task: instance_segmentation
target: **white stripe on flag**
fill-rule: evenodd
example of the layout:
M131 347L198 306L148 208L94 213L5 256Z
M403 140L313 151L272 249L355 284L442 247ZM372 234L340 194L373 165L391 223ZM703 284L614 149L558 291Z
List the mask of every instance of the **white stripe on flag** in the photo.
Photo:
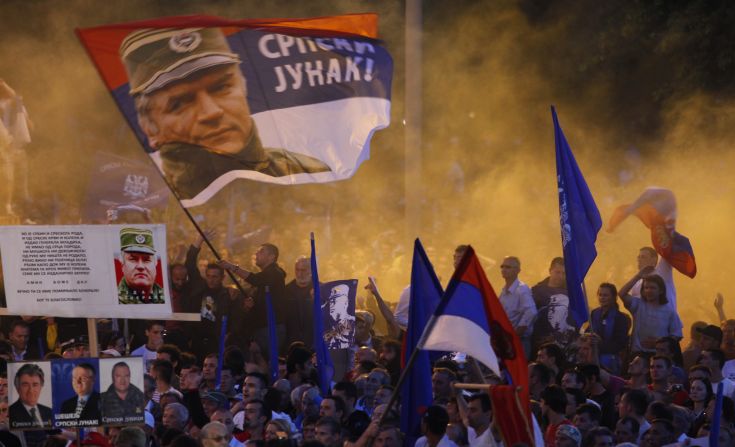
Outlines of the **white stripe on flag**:
M445 351L457 351L466 353L484 364L499 376L501 376L497 358L490 343L490 335L482 328L470 320L454 315L441 315L436 320L434 327L421 348L426 350Z

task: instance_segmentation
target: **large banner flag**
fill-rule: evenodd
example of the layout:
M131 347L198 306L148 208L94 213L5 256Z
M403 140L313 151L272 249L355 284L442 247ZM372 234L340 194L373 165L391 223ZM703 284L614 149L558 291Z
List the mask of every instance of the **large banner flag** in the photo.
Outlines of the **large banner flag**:
M138 425L143 423L146 399L143 384L145 371L142 357L101 359L94 358L56 359L49 361L23 362L8 362L8 380L15 385L9 387L8 400L10 404L8 411L10 429L19 430L32 430L56 428L93 427L104 425ZM123 398L125 405L121 404Z
M631 214L637 216L651 232L651 239L655 249L668 263L683 274L693 278L697 271L693 250L688 238L680 234L676 230L677 209L676 198L671 190L655 187L649 187L631 204L622 205L616 208L608 224L607 230L611 232Z
M323 339L329 350L348 349L354 344L355 330L355 321L356 298L358 281L354 279L340 280L322 284L320 289L321 303L321 314L324 327Z
M334 373L334 368L324 336L324 322L322 318L318 318L322 313L321 303L322 304L320 283L318 273L314 234L311 233L310 241L311 245L311 269L314 297L314 305L313 309L314 321L314 349L316 356L319 386L323 396L328 395L331 387L331 383Z
M392 69L392 58L377 38L377 16L373 14L351 15L306 19L231 20L207 16L172 17L76 30L78 35L131 128L186 207L200 205L233 180L240 178L279 184L295 184L341 180L352 176L361 163L369 158L369 145L373 132L389 125Z
M66 317L166 319L172 316L167 263L165 225L130 225L30 226L0 226L0 246L8 311L15 315L60 316Z
M553 105L551 109L554 127L561 235L565 265L566 279L570 302L569 307L577 325L580 326L589 319L589 312L586 298L583 289L583 281L597 254L595 244L598 233L602 225L602 220L598 209L559 124Z
M500 376L499 359L504 366L513 385L519 388L519 397L523 411L522 415L527 424L522 437L518 439L510 439L506 445L514 445L520 442L532 445L533 436L531 430L528 381L528 367L520 339L516 334L473 249L469 246L456 270L439 305L434 313L435 321L430 331L419 345L422 349L464 352L481 362ZM513 411L513 407L509 406L509 411Z
M415 242L411 278L411 284L408 322L404 342L404 360L402 366L405 367L406 355L410 355L414 351L429 320L440 302L443 291L440 283L426 254L420 242L417 238ZM404 445L413 446L418 438L422 436L421 429L421 419L426 409L433 401L431 377L432 371L430 353L422 350L417 353L412 367L408 373L400 391L403 404L401 406L401 430L405 435Z
M134 216L135 221L143 221L148 218L151 209L165 207L168 201L169 189L153 166L113 154L98 151L95 157L94 166L87 189L86 203L83 209L83 218L86 223L106 223L121 220L128 222Z

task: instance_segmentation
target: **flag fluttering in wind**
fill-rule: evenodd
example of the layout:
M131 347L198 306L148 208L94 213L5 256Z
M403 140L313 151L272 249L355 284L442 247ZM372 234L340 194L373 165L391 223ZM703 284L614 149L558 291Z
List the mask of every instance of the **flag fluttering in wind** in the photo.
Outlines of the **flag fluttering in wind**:
M519 406L508 406L508 412L518 408L518 416L523 423L522 430L509 430L507 434L517 433L518 438L509 438L507 446L522 443L533 446L533 436L529 404L528 367L520 339L514 330L472 247L468 247L447 288L419 344L422 349L465 352L501 376L500 363L504 366L509 382L517 389Z
M578 327L589 319L589 312L586 298L583 288L584 279L597 255L595 244L598 233L602 225L601 217L592 195L571 151L570 147L559 124L553 105L551 109L554 127L561 235L565 266L567 288L569 296L569 309Z
M631 204L627 204L617 207L609 221L607 231L611 232L631 214L637 216L651 232L652 243L657 252L673 267L683 274L692 278L696 275L697 269L692 247L688 238L676 232L677 208L675 195L671 190L657 187L649 187Z
M392 58L377 37L377 16L371 13L316 18L233 20L209 16L166 17L76 30L77 34L126 120L184 207L200 206L228 184L239 178L278 184L296 184L342 180L352 176L362 162L369 158L369 147L372 133L389 125L392 70Z

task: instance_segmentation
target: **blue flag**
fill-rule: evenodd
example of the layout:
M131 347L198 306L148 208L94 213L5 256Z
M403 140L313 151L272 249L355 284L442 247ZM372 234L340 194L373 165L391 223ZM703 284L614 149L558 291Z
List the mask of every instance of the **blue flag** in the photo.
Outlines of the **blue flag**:
M278 344L275 317L273 307L272 298L269 287L266 287L266 305L269 341L269 363L271 370L271 383L275 383L278 378Z
M440 283L419 240L416 238L413 259L409 308L409 318L405 337L404 358L404 363L416 347L428 322L440 301L443 291ZM429 351L421 350L401 387L401 431L406 435L404 445L412 447L421 435L421 418L427 407L431 405L433 399L431 378L432 371Z
M219 342L218 353L218 362L216 374L215 389L219 391L221 387L221 377L223 366L224 357L225 341L227 330L227 326L228 318L226 315L222 317L221 326L221 330Z
M312 277L314 296L314 307L313 311L314 319L314 348L316 353L319 384L322 396L327 396L329 393L331 381L334 373L334 369L332 361L324 339L324 324L323 319L318 317L321 315L321 296L317 266L314 234L311 232L311 263Z
M569 299L569 309L579 327L590 318L587 303L582 286L585 277L597 254L595 243L597 235L602 225L601 216L559 124L553 105L551 109L554 126L561 234Z
M722 414L723 390L723 383L722 381L717 385L717 390L715 406L711 429L709 433L709 446L719 446L719 436Z

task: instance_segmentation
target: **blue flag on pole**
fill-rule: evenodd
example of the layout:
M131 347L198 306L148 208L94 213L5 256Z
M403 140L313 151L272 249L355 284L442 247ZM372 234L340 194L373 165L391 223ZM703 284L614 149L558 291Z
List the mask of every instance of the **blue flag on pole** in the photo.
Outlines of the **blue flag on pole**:
M723 382L721 381L717 387L716 401L715 403L714 416L712 419L712 424L711 429L709 435L709 446L719 446L719 436L722 414L723 390Z
M334 369L332 361L324 339L324 323L322 318L318 318L321 316L321 296L317 265L314 235L312 232L310 239L311 245L311 266L314 297L314 307L313 311L314 319L314 348L316 353L317 363L317 370L321 395L326 397L329 393L330 385L334 372Z
M278 344L275 317L273 307L272 298L269 287L266 287L266 304L267 318L269 342L269 363L271 375L271 383L275 383L278 378Z
M554 126L561 234L566 274L566 279L569 296L569 309L578 327L588 320L589 313L586 298L582 287L584 279L597 254L595 243L597 235L602 225L601 216L559 124L553 105L551 109Z
M223 367L224 357L225 340L227 331L227 326L228 318L226 315L222 317L221 328L218 351L218 362L216 374L215 387L216 390L220 390L221 386L221 376Z
M409 318L405 337L404 356L404 364L418 343L428 322L440 301L443 291L440 283L419 240L416 238L413 259L409 308ZM404 445L412 446L421 435L421 417L425 410L432 402L432 371L429 351L422 350L418 353L414 364L401 388L401 430L406 436Z

